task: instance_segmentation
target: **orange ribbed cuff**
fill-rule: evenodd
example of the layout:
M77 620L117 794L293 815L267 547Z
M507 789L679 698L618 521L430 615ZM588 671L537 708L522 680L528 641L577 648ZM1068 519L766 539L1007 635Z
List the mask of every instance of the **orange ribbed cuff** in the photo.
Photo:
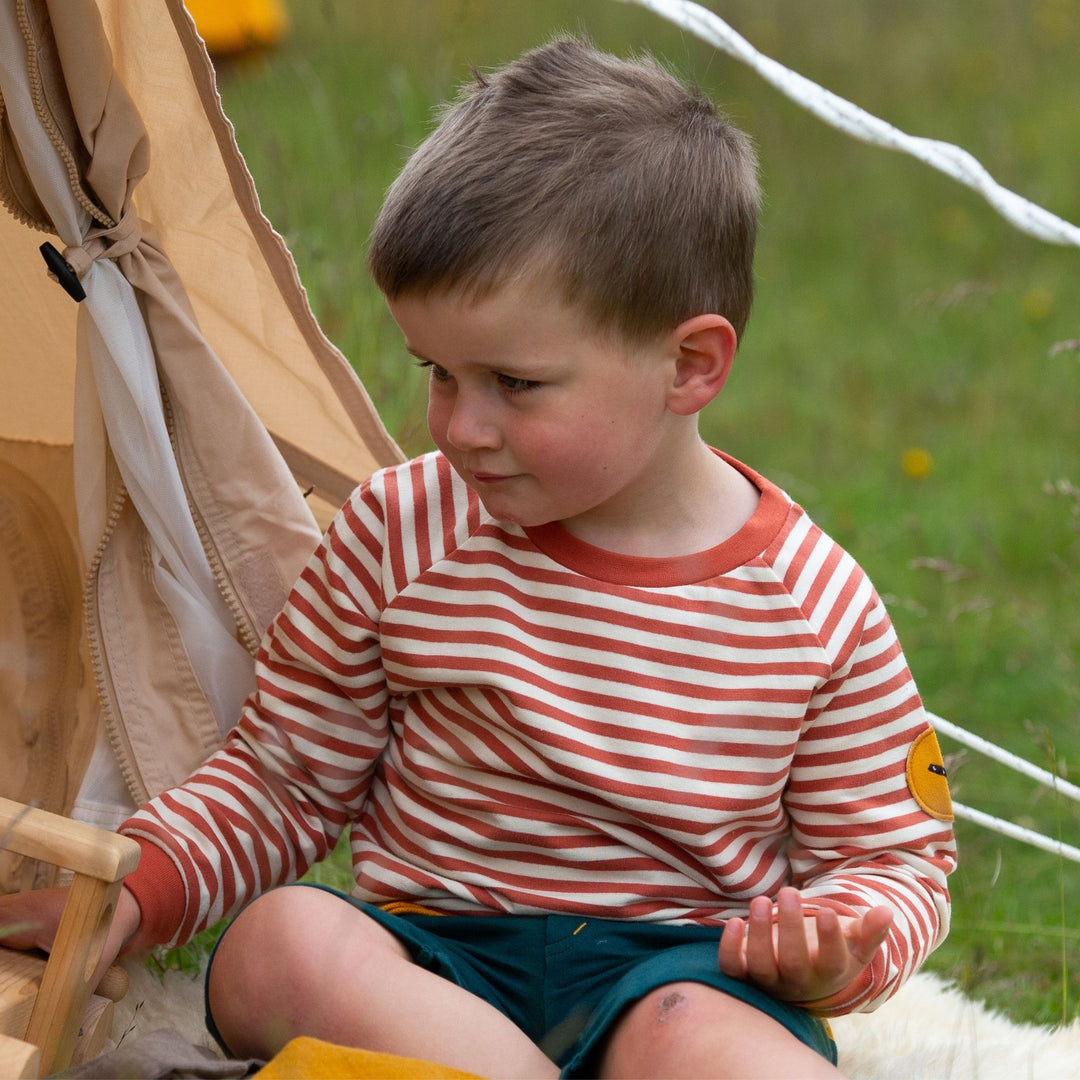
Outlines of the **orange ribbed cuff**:
M137 869L125 879L124 885L134 895L142 914L139 929L128 944L128 948L139 948L171 941L175 936L182 922L186 905L186 892L183 879L175 864L162 848L142 837L133 837L141 848L141 857Z

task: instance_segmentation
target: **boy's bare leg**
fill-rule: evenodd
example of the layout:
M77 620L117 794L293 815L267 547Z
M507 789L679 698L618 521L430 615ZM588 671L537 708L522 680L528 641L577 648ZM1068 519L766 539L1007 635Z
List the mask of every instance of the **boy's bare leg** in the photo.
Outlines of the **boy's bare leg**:
M810 1080L837 1080L841 1075L832 1065L776 1021L751 1006L716 989L698 983L680 982L660 987L630 1007L615 1029L601 1064L600 1075L604 1078L664 1078L668 1080L709 1080L767 1078Z
M269 1059L291 1038L303 1034L339 1044L434 1061L484 1076L541 1078L558 1076L558 1069L506 1016L480 998L413 963L404 947L383 927L335 895L313 888L283 888L264 895L243 911L220 944L211 971L209 993L212 1015L233 1054Z

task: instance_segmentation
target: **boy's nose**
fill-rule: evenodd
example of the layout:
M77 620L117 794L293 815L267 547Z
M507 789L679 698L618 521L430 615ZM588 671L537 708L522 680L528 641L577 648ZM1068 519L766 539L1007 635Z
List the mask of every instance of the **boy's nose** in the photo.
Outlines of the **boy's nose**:
M460 450L490 449L498 446L500 441L498 430L491 417L483 407L482 402L478 401L471 395L459 394L450 415L447 427L447 437L452 446Z

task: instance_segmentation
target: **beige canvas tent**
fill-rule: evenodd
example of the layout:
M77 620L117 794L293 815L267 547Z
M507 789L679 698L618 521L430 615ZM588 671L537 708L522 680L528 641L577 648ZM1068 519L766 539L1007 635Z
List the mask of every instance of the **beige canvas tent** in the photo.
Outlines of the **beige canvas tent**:
M219 743L252 681L252 651L331 513L360 478L400 456L353 371L317 328L287 249L260 213L252 184L220 108L209 62L181 0L0 0L0 274L0 794L111 826L133 805L183 777ZM59 274L48 277L42 244Z

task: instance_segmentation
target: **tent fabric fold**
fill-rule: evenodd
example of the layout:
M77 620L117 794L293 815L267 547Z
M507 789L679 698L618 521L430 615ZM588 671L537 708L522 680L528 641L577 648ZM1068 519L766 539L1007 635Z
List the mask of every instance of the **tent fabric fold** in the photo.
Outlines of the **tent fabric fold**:
M0 219L4 394L0 398L0 612L10 615L0 627L0 747L50 746L50 762L35 761L30 784L0 762L0 793L23 799L47 790L42 777L50 769L65 780L39 803L107 825L117 824L133 805L180 781L221 743L253 681L253 652L330 515L360 478L402 457L348 363L319 331L286 248L264 217L214 88L212 69L181 0L0 0L0 198L11 214ZM38 253L44 231L52 235L86 296L78 305L50 280ZM45 542L56 557L30 581L24 552ZM54 687L56 702L42 707L44 687ZM45 611L57 626L44 644Z

